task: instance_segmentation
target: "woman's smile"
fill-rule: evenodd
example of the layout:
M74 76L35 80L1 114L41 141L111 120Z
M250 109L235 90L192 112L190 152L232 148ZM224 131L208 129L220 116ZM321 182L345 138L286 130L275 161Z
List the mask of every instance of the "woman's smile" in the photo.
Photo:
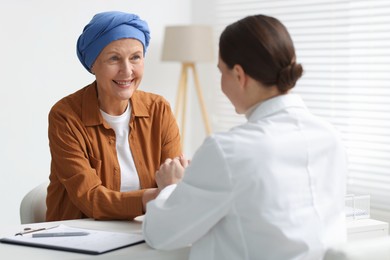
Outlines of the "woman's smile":
M126 88L130 87L133 82L133 80L113 80L113 82L121 88Z

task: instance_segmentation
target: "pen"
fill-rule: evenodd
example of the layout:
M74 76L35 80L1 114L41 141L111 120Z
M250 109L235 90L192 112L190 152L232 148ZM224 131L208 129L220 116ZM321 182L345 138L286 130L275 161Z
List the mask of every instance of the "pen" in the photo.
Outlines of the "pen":
M20 232L15 234L15 236L17 236L31 233L39 231L47 230L55 228L59 226L60 225L58 225L54 226L45 228L32 229L27 227L28 228L24 228L24 230Z
M51 233L40 233L32 234L33 239L34 238L51 237L58 237L75 236L84 236L90 234L87 232L53 232Z

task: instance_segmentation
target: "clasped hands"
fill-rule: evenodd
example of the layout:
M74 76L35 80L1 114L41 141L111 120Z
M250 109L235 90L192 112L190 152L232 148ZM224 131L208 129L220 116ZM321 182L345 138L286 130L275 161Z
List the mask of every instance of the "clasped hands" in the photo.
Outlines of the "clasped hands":
M155 177L156 181L159 191L172 184L176 184L177 183L183 178L185 169L188 166L189 162L184 156L180 156L172 159L169 158L165 160L165 161L160 167L158 171L156 171Z
M155 199L158 195L161 190L170 185L178 183L182 179L184 175L184 171L190 162L184 156L180 156L172 159L168 158L160 167L158 171L156 171L155 176L156 181L158 188L154 188L146 189L142 197L143 212L146 212L146 204L151 200Z

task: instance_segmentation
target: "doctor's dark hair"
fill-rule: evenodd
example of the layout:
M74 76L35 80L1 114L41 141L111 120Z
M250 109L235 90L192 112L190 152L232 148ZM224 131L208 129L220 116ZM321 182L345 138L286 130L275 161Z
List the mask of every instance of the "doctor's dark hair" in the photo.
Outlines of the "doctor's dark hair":
M295 49L291 38L286 28L280 21L275 18L263 15L253 15L242 19L226 27L220 36L219 45L219 54L222 61L231 69L238 63L248 75L266 86L276 85L281 93L285 93L295 86L297 80L302 76L303 70L302 66L296 63Z

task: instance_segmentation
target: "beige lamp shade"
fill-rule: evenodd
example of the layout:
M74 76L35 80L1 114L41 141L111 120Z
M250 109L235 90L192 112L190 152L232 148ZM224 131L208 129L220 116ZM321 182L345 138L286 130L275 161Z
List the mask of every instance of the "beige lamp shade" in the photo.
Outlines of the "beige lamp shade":
M205 62L213 60L213 41L212 28L205 25L181 25L179 26L167 26L165 29L165 33L162 56L162 61L178 61L184 63Z

